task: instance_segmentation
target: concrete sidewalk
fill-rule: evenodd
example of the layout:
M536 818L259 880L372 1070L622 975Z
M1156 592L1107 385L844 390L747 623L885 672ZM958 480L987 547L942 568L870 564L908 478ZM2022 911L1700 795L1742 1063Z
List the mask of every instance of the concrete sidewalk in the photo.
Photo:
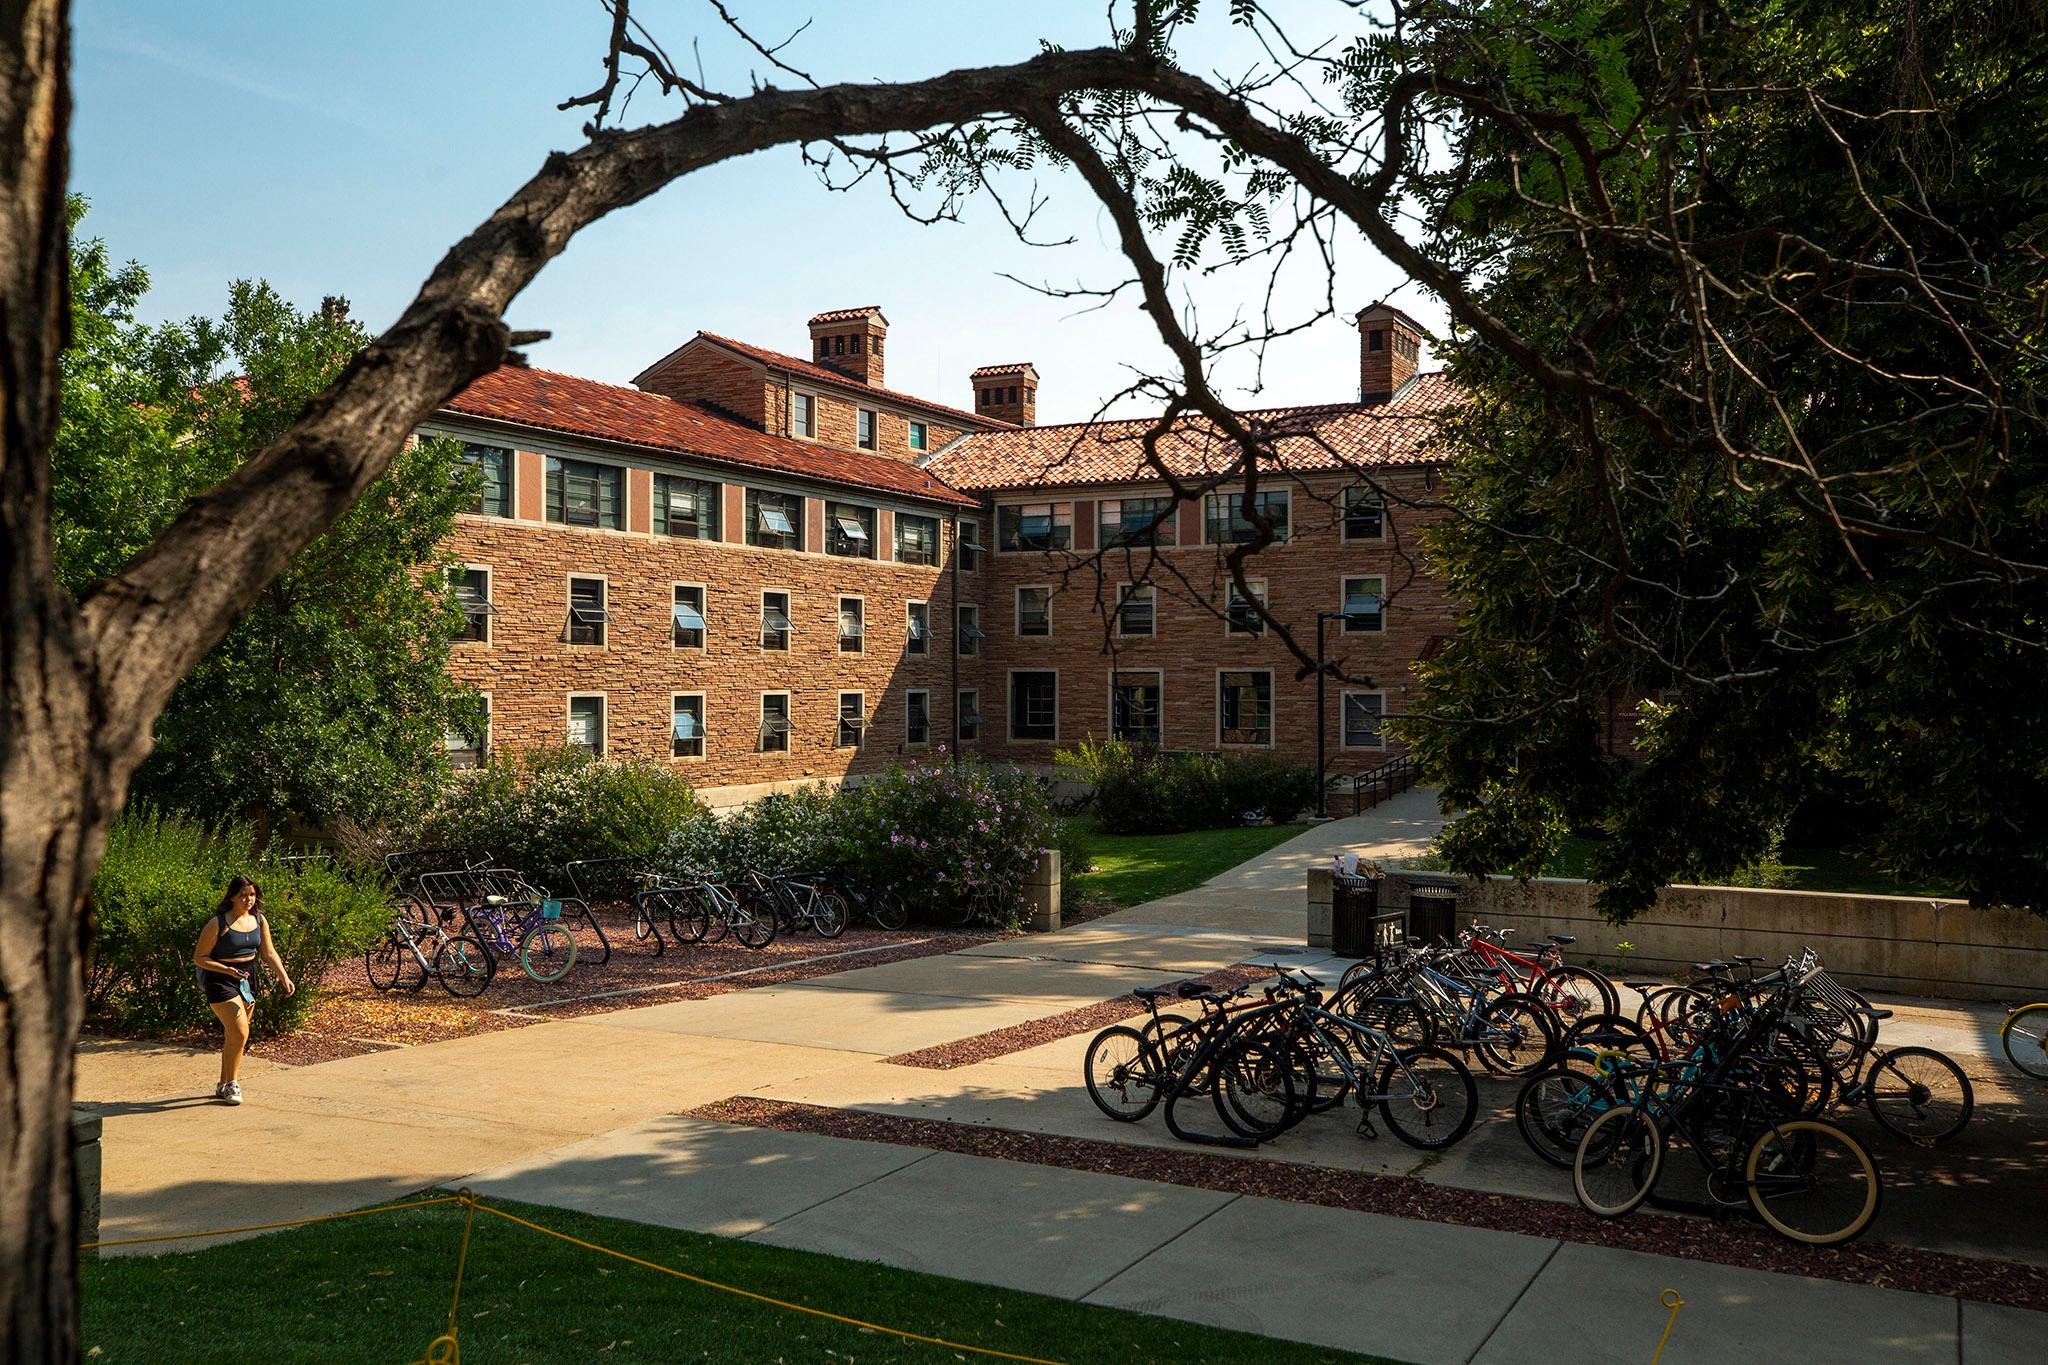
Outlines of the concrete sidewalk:
M1639 1363L1651 1357L1668 1316L1658 1296L1675 1287L1685 1301L1663 1359L1673 1365L1801 1361L1816 1365L1928 1362L2013 1365L2039 1361L2048 1338L2048 1315L1529 1237L902 1146L667 1117L471 1175L465 1183L486 1194L664 1226L743 1238L1053 1296L1432 1365L1522 1361L1567 1352L1574 1362Z

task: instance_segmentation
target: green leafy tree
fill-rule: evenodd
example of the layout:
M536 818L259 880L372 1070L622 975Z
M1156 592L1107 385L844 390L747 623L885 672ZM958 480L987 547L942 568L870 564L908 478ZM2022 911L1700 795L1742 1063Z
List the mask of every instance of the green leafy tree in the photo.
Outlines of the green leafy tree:
M214 819L248 815L379 821L411 814L430 798L445 770L444 732L481 723L477 701L445 673L450 641L460 619L436 567L455 515L478 491L455 442L434 441L404 451L354 506L308 546L180 685L156 725L154 750L136 778L136 792L154 803ZM233 283L224 317L148 326L134 316L149 282L138 264L113 267L103 241L86 239L73 254L74 344L64 357L61 418L52 459L53 524L60 576L75 594L113 576L182 512L191 497L228 476L284 430L368 339L340 299L303 314L262 282ZM222 524L221 537L251 534L251 528ZM74 233L85 206L74 200Z
M1867 812L1865 852L1895 873L1957 886L1977 902L2048 905L2048 647L2043 630L2048 472L2040 403L2048 209L2038 133L2048 116L2041 8L1819 0L1725 6L1708 26L1694 3L1451 6L1359 48L1353 78L1371 103L1422 68L1435 71L1441 150L1408 184L1433 257L1469 274L1486 320L1450 339L1450 368L1468 395L1444 429L1450 509L1430 547L1464 612L1456 637L1425 669L1425 703L1404 727L1461 817L1443 839L1453 868L1534 875L1571 829L1607 831L1592 868L1609 915L1638 912L1664 883L1725 875L1764 856L1799 804L1824 788ZM1504 336L1553 360L1534 367Z

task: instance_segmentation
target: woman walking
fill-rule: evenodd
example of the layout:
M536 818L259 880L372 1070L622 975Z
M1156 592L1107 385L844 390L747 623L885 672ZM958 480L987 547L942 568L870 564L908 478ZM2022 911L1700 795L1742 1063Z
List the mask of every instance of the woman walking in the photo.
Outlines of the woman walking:
M219 1082L214 1097L230 1105L239 1105L243 1098L237 1074L250 1035L255 1001L253 975L258 959L273 972L286 996L295 994L295 986L273 944L268 924L262 913L258 884L244 875L231 879L222 900L202 931L193 955L199 983L224 1029Z

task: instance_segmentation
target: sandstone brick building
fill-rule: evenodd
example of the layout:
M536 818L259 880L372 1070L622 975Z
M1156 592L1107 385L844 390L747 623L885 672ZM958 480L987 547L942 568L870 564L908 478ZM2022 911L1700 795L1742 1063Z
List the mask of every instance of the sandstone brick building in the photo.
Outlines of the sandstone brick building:
M1115 734L1176 749L1273 751L1315 761L1315 682L1229 584L1223 557L1249 534L1242 480L1218 480L1232 453L1203 422L1181 422L1155 442L1183 497L1143 459L1151 421L1035 426L1038 374L1029 364L988 365L970 375L971 409L954 408L886 388L887 318L875 307L818 313L803 357L701 332L623 387L511 366L477 380L421 430L465 441L486 488L453 537L470 622L450 667L489 698L489 734L449 739L455 760L568 740L611 754L666 757L706 790L735 800L788 782L843 778L945 745L1026 763L1048 760L1054 747ZM1377 767L1391 755L1378 718L1402 712L1414 661L1448 630L1448 606L1418 563L1412 500L1438 477L1422 445L1444 381L1416 373L1419 332L1399 311L1377 305L1360 313L1360 400L1244 414L1274 439L1254 499L1285 539L1254 556L1247 573L1275 620L1311 649L1323 614L1329 656L1373 686L1330 685L1325 715L1332 771Z

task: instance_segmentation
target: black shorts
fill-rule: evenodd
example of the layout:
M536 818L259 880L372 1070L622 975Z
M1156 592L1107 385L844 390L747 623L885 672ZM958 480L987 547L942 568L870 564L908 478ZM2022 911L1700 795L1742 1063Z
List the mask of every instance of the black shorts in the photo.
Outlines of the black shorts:
M241 980L202 969L195 969L199 978L199 983L209 1004L226 1003L242 999L241 990L243 984Z

